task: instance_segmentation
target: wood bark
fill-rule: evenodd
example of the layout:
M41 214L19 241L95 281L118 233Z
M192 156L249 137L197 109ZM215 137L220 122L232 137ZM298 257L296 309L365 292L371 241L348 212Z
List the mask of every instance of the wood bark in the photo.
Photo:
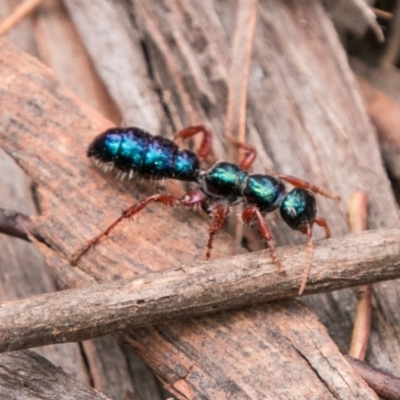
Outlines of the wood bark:
M129 199L122 186L100 175L86 161L82 141L85 135L103 130L109 123L60 86L51 74L34 60L23 56L2 41L1 69L5 77L1 89L1 102L8 102L1 119L1 144L39 185L39 192L43 207L43 216L35 220L39 233L58 255L47 259L53 268L60 267L58 277L69 284L81 285L89 281L132 276L136 264L138 272L157 265L162 269L179 257L181 262L193 261L193 255L202 256L206 238L198 235L200 231L207 232L206 224L195 214L182 210L172 212L158 207L143 213L145 222L121 226L117 242L112 243L112 237L83 260L78 267L65 272L65 258L70 258L82 244L82 237L93 234L97 227L80 224L81 216L88 212L89 219L111 220ZM154 367L163 367L157 371L169 389L183 399L204 396L247 398L265 396L264 382L272 385L267 397L286 396L290 393L298 398L309 398L310 388L322 398L343 397L376 398L362 382L358 380L313 316L294 302L277 308L262 307L179 323L118 334L120 339L130 344ZM290 321L304 322L304 312L311 318L312 329L308 328L295 339ZM127 228L131 233L136 231L136 254L122 244L121 231ZM250 356L252 369L229 370L229 379L224 365L214 364L217 359L226 361L227 353L233 357L227 365L248 365ZM290 386L282 385L282 369L289 367L301 375ZM292 362L266 365L264 360L276 356L276 345ZM234 251L222 233L215 244L220 254ZM223 330L231 331L230 336L217 335L210 341L207 337L221 325ZM97 208L99 199L104 199L109 204L102 209ZM180 224L180 231L171 231L167 226ZM196 332L205 332L196 341L190 340ZM98 257L110 258L111 262L99 263ZM171 233L166 243L163 239L166 230ZM113 253L119 256L118 264L112 261ZM254 334L242 336L251 326ZM237 330L244 329L243 334L235 337ZM318 341L318 347L304 345ZM264 357L258 357L264 347ZM289 312L288 320L281 317ZM259 342L253 341L261 333ZM154 231L146 230L150 224ZM108 248L115 246L116 253ZM175 347L179 341L180 351ZM120 196L115 196L115 191L120 192ZM167 255L161 258L162 250Z
M52 292L56 290L56 284L47 269L42 255L30 244L1 235L0 240L0 300L3 301L36 295L41 293ZM32 195L32 183L8 155L1 151L0 158L1 191L0 202L1 207L12 208L33 215L37 212L37 206ZM70 343L65 346L53 345L35 349L37 353L46 358L52 363L85 384L89 384L90 380L79 345L75 343ZM36 49L32 36L32 21L26 20L8 35L27 51L36 54ZM0 11L3 16L8 8L15 7L15 2L1 2ZM0 385L0 397L11 398L6 391L7 385Z
M88 388L83 384L53 365L45 359L34 352L25 351L4 354L0 354L0 399L7 399L30 400L43 400L50 399L71 400L75 399L86 400L107 400L109 398L92 389Z
M331 25L317 2L263 2L260 7L258 32L255 42L255 62L250 74L249 141L259 147L258 171L264 171L263 162L272 158L278 171L294 173L320 184L331 182L331 189L339 192L346 201L355 185L374 189L372 210L373 226L390 226L395 219L394 204L380 164L376 143ZM62 91L62 96L70 106L67 115L57 115L54 110L63 110L59 102L53 107L44 106L50 101L38 89L30 92L36 104L30 106L22 100L14 103L16 109L26 111L29 117L17 122L15 113L6 121L8 149L40 185L45 212L38 224L52 247L69 258L85 238L90 238L117 215L129 200L121 185L108 181L90 169L83 156L86 137L92 136L106 126L86 107L72 108L77 104ZM280 349L287 343L273 336L274 328L284 338L280 318L270 318L268 326L262 322L275 311L257 309L225 314L225 320L213 318L200 318L190 323L176 323L168 326L138 331L126 338L180 397L223 396L278 398L286 382L270 379L269 375L277 377L272 369L281 369L281 377L293 376L291 367L297 371L296 362L281 364L276 354L291 356L283 351L270 352L272 343ZM227 82L227 50L229 17L219 20L217 9L228 16L236 9L227 2L214 7L211 2L193 7L189 4L170 2L166 10L157 2L149 9L163 13L164 23L142 11L135 16L141 23L140 29L147 44L154 75L165 90L171 92L171 115L176 126L184 125L192 109L197 120L212 125L217 132L216 138L221 137ZM126 227L122 226L112 239L103 244L80 265L81 270L98 280L112 279L174 264L174 259L185 260L201 257L204 240L198 233L207 231L199 217L184 211L172 212L154 208L143 214L138 223L129 225L129 233L133 233L135 246L131 245ZM319 398L363 396L359 393L342 390L343 379L328 381L317 365L312 364L329 389L304 380L291 382L291 393L286 392L286 398L310 398L310 387L320 389ZM339 211L327 202L321 204L321 215L329 216L336 235L346 230L344 203ZM294 234L278 225L275 231L281 243L293 241ZM160 37L179 44L179 50L166 55L165 44ZM264 353L259 349L244 354L243 349L254 349L254 337L262 338ZM221 254L229 254L230 248L222 240L217 244ZM79 283L77 275L70 271L66 280L70 285ZM176 80L176 71L183 76L184 94L173 89L183 87ZM57 92L57 85L46 76L43 83ZM337 153L339 161L330 153L336 144L344 148ZM51 150L39 155L38 148L44 143ZM263 362L259 356L268 354L275 363ZM302 326L307 333L303 318L295 319L298 329ZM41 124L33 115L34 105L42 118ZM277 314L285 314L294 304L289 303ZM224 146L217 141L216 152L221 156ZM72 193L85 193L87 198L73 198ZM87 226L81 226L82 215L87 215ZM330 310L335 321L343 316ZM228 364L223 349L232 356ZM137 185L143 196L147 187ZM308 361L312 359L312 353L303 353ZM301 362L300 372L310 367ZM18 90L20 77L12 82ZM270 387L269 393L265 394L265 381ZM63 168L56 166L64 156ZM326 105L327 92L331 103ZM221 328L230 334L221 335ZM44 113L49 120L43 124ZM138 195L134 187L130 193ZM311 41L313 47L304 46ZM301 314L307 311L296 309Z
M90 60L60 0L49 0L11 31L8 37L20 47L38 57L55 72L60 80L114 122L120 122L121 118L99 78L95 73ZM153 390L149 398L147 391L143 392L133 389L132 365L128 365L116 340L112 338L102 338L92 342L48 346L34 350L44 356L55 365L87 385L91 385L114 399L127 399L138 395L144 400L161 398L160 390ZM43 292L58 290L45 267L42 259L32 246L13 240L2 235L0 239L1 257L1 272L0 295L2 300L10 300L16 297L24 297ZM30 184L25 183L26 179L21 182L23 175L10 158L0 153L0 166L2 179L1 202L2 206L22 210L33 214ZM154 378L142 364L138 363L135 372L142 378L141 389L148 382L153 385ZM0 0L0 15L5 15L6 11L15 6L15 1ZM0 396L9 399L9 394L4 392L5 386L0 385ZM40 383L49 386L48 382ZM20 395L14 397L22 397L22 389Z
M182 265L175 269L146 274L130 281L120 280L110 284L95 285L84 289L70 290L2 303L0 307L0 351L8 351L61 342L85 340L128 328L132 329L218 311L237 308L266 301L273 301L297 296L301 274L303 246L283 248L279 255L285 263L285 273L281 274L266 254L257 252L224 260L218 260L197 265ZM376 231L333 239L317 245L314 254L314 263L305 293L315 293L400 277L400 231L396 229Z

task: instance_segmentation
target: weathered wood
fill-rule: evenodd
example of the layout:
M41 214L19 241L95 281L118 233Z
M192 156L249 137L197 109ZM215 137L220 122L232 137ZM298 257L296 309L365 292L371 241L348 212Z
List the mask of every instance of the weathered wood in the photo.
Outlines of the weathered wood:
M131 400L138 399L142 399L141 394L136 391L133 381L128 363L120 346L114 337L106 336L87 341L82 343L90 371L93 387L111 399Z
M297 295L302 269L304 246L281 248L279 254L285 265L285 274L280 274L266 253L253 253L222 260L203 263L196 266L183 265L175 269L146 274L128 282L122 281L75 290L70 290L18 300L0 303L0 351L7 351L53 343L83 340L129 328L135 328L172 321L190 316L237 308L256 303L293 297ZM311 273L306 293L340 289L345 287L400 277L400 229L378 231L332 239L316 245Z
M62 268L62 281L70 285L79 285L92 279L105 280L123 276L132 278L134 270L143 271L151 267L159 269L169 266L175 258L186 263L203 254L206 237L198 234L207 230L200 217L183 210L178 213L158 207L152 212L142 212L142 222L126 225L129 233L136 232L134 242L138 245L133 253L120 236L124 226L117 233L118 241L112 243L112 236L81 262L78 271L75 267L66 273L65 257L70 257L82 244L82 238L93 234L99 227L81 224L83 214L97 224L114 218L114 209L120 210L129 200L122 187L117 197L118 185L103 178L86 163L84 149L80 150L85 132L102 131L108 123L68 92L60 87L56 80L35 60L23 56L2 40L0 68L5 79L0 82L0 103L8 100L0 119L0 143L20 164L38 184L45 216L35 219L38 231L46 241L63 259L47 257L53 266ZM135 348L154 367L164 368L164 374L158 368L158 374L173 393L182 398L218 392L220 396L227 396L233 392L240 398L263 395L265 391L264 382L269 382L272 398L282 390L282 368L288 368L287 373L294 369L303 378L293 382L290 389L299 398L307 398L310 387L323 398L333 398L332 392L349 399L354 391L364 398L374 398L373 394L350 371L323 329L314 319L313 329L302 330L301 343L313 342L310 333L319 335L330 358L337 357L334 370L325 368L326 364L313 365L318 374L292 349L286 355L292 361L281 363L278 377L276 365L264 361L274 354L266 349L282 348L283 352L287 351L287 340L282 337L286 322L278 317L291 307L291 321L303 321L305 310L289 303L282 309L258 308L256 320L253 309L227 315L223 326L231 331L229 343L224 335L213 334L213 340L206 339L218 327L221 316L202 319L188 325L175 323L167 326L119 334L120 338ZM215 346L238 355L240 363L228 363L235 369L237 365L249 366L236 371L234 378L227 374L224 354L216 355ZM232 334L241 326L245 333L253 326L259 341ZM214 242L219 253L232 251L229 242L222 240L222 233ZM312 346L304 357L311 362L321 350ZM192 340L194 332L202 332L204 336L201 340ZM114 255L118 255L119 263L106 263ZM248 354L241 354L244 347L250 350L253 346L258 346ZM265 325L265 317L270 314L275 316ZM99 200L105 201L103 209L99 209ZM171 230L177 223L180 230ZM329 382L326 387L320 377ZM266 358L260 356L262 347ZM147 229L149 225L154 226L151 232ZM177 343L183 350L177 352ZM219 366L216 360L225 362ZM259 338L258 330L264 334ZM170 233L166 239L164 232Z
M66 0L64 3L83 40L90 55L95 61L94 65L100 76L108 86L108 90L114 101L122 112L123 124L132 124L157 134L161 129L166 133L168 124L164 116L164 121L159 118L163 115L161 105L148 74L148 68L142 53L140 38L135 30L131 28L128 15L119 2L105 2L99 4L74 0ZM129 77L122 82L120 76ZM86 35L87 30L91 30L92 35ZM105 32L112 33L104 36Z
M53 70L56 75L61 82L72 90L82 99L99 111L110 120L117 124L121 123L122 118L115 104L112 100L95 70L87 52L82 43L65 9L61 0L47 0L37 11L34 16L35 23L34 28L34 33L39 54L39 59Z
M271 387L271 397L276 398L277 388L282 388L287 382L270 381L269 376L275 366L263 354L267 355L267 349L262 352L259 346L255 352L251 352L242 357L243 343L248 349L255 345L251 340L243 341L244 334L253 328L257 331L258 343L263 337L263 347L268 349L272 346L279 349L275 354L280 353L284 357L285 351L280 349L287 341L281 341L271 336L266 337L265 332L281 331L275 326L280 324L279 318L269 321L270 325L264 325L262 316L254 319L251 310L239 313L229 313L230 317L224 327L230 331L229 339L221 334L217 323L221 320L213 318L204 318L196 320L196 324L192 324L190 329L186 329L185 325L177 324L152 330L142 330L135 335L136 340L132 340L132 332L130 342L165 381L170 383L171 387L180 397L187 396L211 396L216 387L220 395L227 397L228 390L232 389L231 380L235 376L235 394L242 398L248 393L256 393L265 397L265 386ZM97 130L104 129L104 124L92 122L85 124L82 119L75 119L76 115L72 106L75 102L71 101L68 108L68 116L70 124L66 127L54 112L45 113L47 118L52 119L51 128L56 131L51 135L43 134L49 130L36 120L31 135L27 135L29 145L14 152L18 159L31 173L39 183L42 190L42 198L51 199L46 201L47 207L45 213L46 217L39 221L43 232L47 223L49 241L59 249L71 249L66 252L71 254L73 249L79 248L78 235L82 236L81 241L92 236L96 230L93 225L97 225L97 231L115 216L128 202L128 197L119 185L107 183L99 174L87 173L88 166L79 150L87 144L83 142L86 132L90 137ZM189 245L190 240L181 242L183 238L195 231L196 235L191 239L202 241L201 231L206 227L200 223L200 219L184 211L174 212L166 211L155 207L140 216L140 220L145 219L146 223L140 232L138 223L129 225L129 232L136 236L125 241L124 236L127 232L123 226L114 235L120 245L110 243L113 239L109 240L96 250L98 254L92 254L90 259L86 259L80 266L82 270L90 272L98 279L110 279L116 276L128 276L152 266L156 268L162 267L158 260L162 259L164 265L171 265L174 257L185 258L186 251L191 251L191 259L198 258L202 256L203 243L198 243L198 247ZM201 53L206 49L203 59L203 66L209 69L205 75L207 83L209 77L215 78L215 72L221 71L217 56L211 60L206 58L209 50L216 55L224 55L224 51L215 46L211 33L215 31L210 23L214 24L217 17L215 13L209 18L198 4L189 10L182 9L184 14L179 22L171 24L172 29L181 28L180 38L202 39L203 30L209 34L208 38L214 45L209 47L198 47L197 51ZM203 91L187 91L197 96L200 106L205 106L210 113L211 118L221 133L222 122L220 118L223 114L224 80L212 79L207 89L218 90L217 105L221 106L222 114L213 102L208 103L207 93ZM65 150L75 145L74 154L69 153L68 162L64 162L61 171L55 166L59 162L56 157L50 158L48 154L41 154L46 162L38 158L34 147L38 147L40 143L59 143L52 147L52 155L57 155L59 160L65 157ZM291 390L296 398L309 398L309 392L305 392L310 387L315 387L312 381L319 374L314 372L308 376L311 380L304 384L305 380L291 382ZM315 14L310 11L315 6L313 2L307 2L300 7L305 7L309 20L323 24L327 23L323 12ZM300 367L294 362L279 364L281 371L281 377L292 376L295 371L300 368L310 368L302 362ZM330 398L339 391L338 385L329 385L329 391L323 390L319 384L315 390L322 389L320 398ZM216 355L215 349L224 349L232 354L238 354L238 358L233 362L227 363L223 353ZM295 16L288 21L276 19L277 27L283 27L296 22L303 23L305 19ZM266 4L274 16L276 12L274 7L287 7L287 2L275 2ZM180 235L180 253L171 254L167 249L176 246L176 235ZM276 122L276 109L273 115L266 113L257 117L269 120L272 125ZM323 39L324 45L322 53L331 51L326 40L327 32L317 32ZM85 201L72 199L68 191L76 192L85 194ZM32 118L28 118L29 125L26 120L22 124L23 130L13 129L11 134L16 135L32 124ZM43 106L46 102L44 98L40 98L40 91L35 90L36 104ZM279 91L269 91L265 88L270 95L269 100L281 99ZM256 138L252 143L257 145L263 143L257 135L257 131L252 130L250 136ZM85 214L87 218L85 232L77 232ZM70 234L65 233L72 230L77 235L75 243L70 244ZM24 144L24 140L12 140L8 147L19 147L18 143ZM40 132L41 139L32 144L33 132ZM325 94L330 90L326 87L330 81L325 79L322 85ZM321 120L314 129L329 128ZM200 112L198 118L203 122L211 121ZM98 183L85 186L81 182L86 179ZM94 116L90 110L86 109L87 118L91 121ZM342 99L342 104L353 104L353 99ZM71 163L82 166L82 168L75 167L71 170L66 166ZM105 257L102 262L96 258L102 250ZM297 328L302 327L301 318L296 318ZM342 397L349 396L354 397L355 390L351 396L348 392L341 392ZM58 130L54 121L63 127L63 134ZM358 102L352 115L359 115ZM202 16L202 25L197 25L197 16ZM164 82L174 81L169 79L169 75L164 73ZM148 234L150 223L152 229L147 241L143 236ZM193 64L196 60L196 53L189 59ZM175 66L181 65L179 59L173 59ZM51 179L52 175L56 181L63 184L55 185ZM188 72L187 77L187 83L193 83ZM263 99L260 103L260 107L269 103ZM81 208L86 203L91 202L91 207ZM110 270L102 269L100 265L108 265ZM125 84L129 77L120 80L121 84ZM158 64L160 69L165 65L161 60ZM287 113L284 102L282 109L283 114ZM111 265L106 261L107 257L115 263ZM283 54L279 60L290 59ZM334 61L325 65L331 66L337 65ZM75 189L70 185L72 175ZM79 216L79 221L73 217L76 212ZM303 32L305 26L295 28ZM193 40L196 45L205 42ZM284 93L286 99L290 99L290 94ZM57 229L51 230L51 225L56 225ZM323 183L324 179L320 178L317 183ZM304 336L305 343L311 338ZM308 359L312 359L312 354L308 353ZM307 330L303 327L302 332L307 334ZM329 342L328 338L324 336L325 343ZM179 231L172 230L178 225ZM248 369L251 365L252 370L250 375ZM18 79L14 83L18 89ZM286 158L286 163L290 162L291 158ZM191 21L195 21L195 30ZM260 154L261 160L266 154ZM268 313L268 309L264 309L263 313ZM68 173L71 178L65 179ZM118 193L122 193L120 197L116 197ZM234 367L241 371L233 371ZM213 12L212 5L208 8ZM158 9L158 4L152 9ZM52 109L41 107L48 111ZM190 230L186 224L191 224ZM275 63L274 58L269 62ZM304 312L301 308L299 315ZM18 157L18 153L25 156ZM102 214L95 211L102 210ZM337 370L329 372L335 374ZM70 128L73 120L73 129ZM307 173L302 172L305 178ZM246 390L251 385L250 391ZM62 138L62 146L59 138ZM114 260L118 259L118 265ZM235 329L229 329L230 325ZM59 104L58 110L62 109ZM301 374L306 371L300 370ZM65 97L70 100L70 96ZM161 232L162 236L157 236ZM286 12L291 13L285 8ZM155 252L152 246L156 248Z
M42 256L33 245L1 234L0 239L0 301L12 300L23 297L27 297L55 291L56 286L45 264ZM36 213L35 204L33 200L31 184L11 158L1 150L0 155L1 190L0 205L4 207L12 207L30 214ZM70 343L65 346L55 345L34 349L37 353L46 358L56 366L61 368L85 384L89 384L90 380L78 343ZM24 224L19 228L26 228L29 226Z
M34 352L24 351L5 354L0 354L0 398L5 400L8 399L29 400L40 399L45 400L50 399L71 400L75 399L86 400L107 400L109 398L92 389L88 388L80 382L68 375Z

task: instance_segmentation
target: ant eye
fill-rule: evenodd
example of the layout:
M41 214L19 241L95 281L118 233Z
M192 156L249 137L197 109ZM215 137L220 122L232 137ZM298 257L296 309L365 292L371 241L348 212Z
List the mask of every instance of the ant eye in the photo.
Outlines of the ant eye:
M283 200L280 209L280 213L284 221L293 229L303 231L307 225L312 225L313 222L316 216L316 201L313 193L308 190L300 188L296 188L288 193Z

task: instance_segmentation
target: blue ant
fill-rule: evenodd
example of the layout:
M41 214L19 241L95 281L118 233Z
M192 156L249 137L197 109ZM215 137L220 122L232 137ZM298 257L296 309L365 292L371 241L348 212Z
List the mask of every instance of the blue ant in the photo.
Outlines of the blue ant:
M75 265L85 253L113 230L122 220L130 218L141 211L151 202L161 203L170 207L178 205L189 206L200 205L209 212L212 222L210 226L206 254L206 259L210 258L214 234L221 230L232 206L244 202L242 218L245 223L255 223L269 250L272 259L280 271L284 270L275 250L273 236L264 216L278 208L283 219L292 229L300 231L307 236L307 255L299 295L303 293L307 280L312 258L312 229L314 223L325 229L326 237L330 237L330 230L324 218L317 218L315 193L338 200L339 198L325 190L300 179L287 175L250 174L247 172L256 158L256 150L251 146L237 142L233 144L246 150L245 158L238 164L221 161L216 163L209 169L201 169L200 165L209 155L212 145L212 134L206 127L200 125L190 127L177 133L174 139L187 139L202 132L202 140L197 154L187 149L180 149L175 142L163 137L152 135L136 127L110 129L96 137L90 145L87 153L88 157L93 158L97 164L105 170L116 168L119 175L132 177L136 174L148 179L161 179L168 178L197 183L200 188L188 192L180 199L168 194L154 194L143 199L122 212L121 216L96 237L89 241L73 260ZM296 187L287 193L284 181Z

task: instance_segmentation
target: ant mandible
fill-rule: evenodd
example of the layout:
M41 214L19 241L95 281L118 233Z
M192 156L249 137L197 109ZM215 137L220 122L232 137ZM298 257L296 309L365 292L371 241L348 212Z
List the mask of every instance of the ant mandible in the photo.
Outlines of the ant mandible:
M312 258L312 230L314 222L325 229L326 237L330 237L330 231L326 221L322 218L317 218L316 203L314 193L333 199L339 198L325 190L300 179L287 175L250 174L247 172L256 158L256 150L251 146L238 142L233 142L236 146L246 149L246 154L239 164L220 161L216 163L209 169L201 169L200 164L210 153L212 145L212 134L206 127L201 125L189 127L177 133L175 139L187 139L202 132L202 139L197 155L188 149L180 149L175 142L163 137L154 136L136 127L110 129L96 137L90 145L87 153L88 157L93 158L96 164L107 171L116 168L119 175L132 177L136 174L148 179L159 179L168 178L198 183L200 187L187 193L181 199L168 194L154 194L143 199L122 212L121 216L97 236L89 241L73 260L74 265L91 248L112 231L122 220L130 218L141 211L151 202L161 203L170 207L178 205L193 206L199 204L208 211L212 219L209 232L205 259L209 259L214 235L221 230L232 206L243 202L242 220L246 223L255 223L269 250L272 259L280 271L284 270L275 250L273 237L264 215L280 207L280 215L290 228L300 231L307 236L306 262L304 268L299 292L301 296L306 285ZM296 187L287 193L283 181Z

